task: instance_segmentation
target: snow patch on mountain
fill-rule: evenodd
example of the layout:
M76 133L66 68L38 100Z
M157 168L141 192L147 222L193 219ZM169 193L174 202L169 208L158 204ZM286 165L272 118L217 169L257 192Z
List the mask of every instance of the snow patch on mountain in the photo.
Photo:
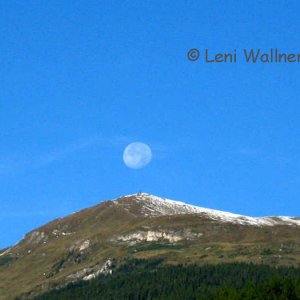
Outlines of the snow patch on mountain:
M180 201L177 201L159 197L144 193L137 193L139 194L127 195L113 201L115 204L119 204L119 199L124 199L128 198L133 199L138 202L141 206L141 212L146 216L153 217L158 216L169 215L192 214L198 214L209 218L213 220L238 224L245 225L264 226L287 225L293 225L300 226L300 219L298 218L284 216L274 217L253 217L247 216L211 209L190 205Z

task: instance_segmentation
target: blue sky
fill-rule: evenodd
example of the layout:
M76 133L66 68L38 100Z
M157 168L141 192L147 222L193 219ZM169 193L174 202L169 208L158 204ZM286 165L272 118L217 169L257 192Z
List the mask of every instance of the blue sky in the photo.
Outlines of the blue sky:
M3 1L0 6L0 87L0 205L0 248L18 242L26 232L55 218L98 203L102 200L142 191L202 206L256 216L271 215L300 215L300 64L208 64L188 61L186 54L189 48L208 49L212 52L229 52L235 49L258 48L265 50L276 47L286 52L300 52L299 44L300 36L299 1L209 1L25 1ZM153 160L147 167L137 170L127 168L121 159L125 146L136 141L147 143L152 148Z

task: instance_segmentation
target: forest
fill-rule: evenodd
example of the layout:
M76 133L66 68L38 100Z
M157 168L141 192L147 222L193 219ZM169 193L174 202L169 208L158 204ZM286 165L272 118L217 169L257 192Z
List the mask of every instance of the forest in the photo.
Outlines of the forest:
M91 281L87 282L81 281L71 284L58 290L53 290L45 294L36 297L35 300L45 300L64 299L73 300L80 299L115 300L119 299L138 300L146 299L144 300L156 299L163 300L167 299L178 300L202 300L206 299L221 300L231 299L236 300L246 300L250 299L267 300L272 299L289 300L300 299L300 268L290 267L273 267L265 265L260 265L241 263L236 263L213 265L164 265L160 259L156 260L131 260L119 266L112 275L102 275Z

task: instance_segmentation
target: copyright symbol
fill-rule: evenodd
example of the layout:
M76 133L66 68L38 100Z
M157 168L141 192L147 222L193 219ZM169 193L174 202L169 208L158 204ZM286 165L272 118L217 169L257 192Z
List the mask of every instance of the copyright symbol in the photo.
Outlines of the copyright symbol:
M200 56L200 53L198 49L196 48L192 48L194 49L190 49L187 54L187 56L188 60L193 61L193 62L198 60Z

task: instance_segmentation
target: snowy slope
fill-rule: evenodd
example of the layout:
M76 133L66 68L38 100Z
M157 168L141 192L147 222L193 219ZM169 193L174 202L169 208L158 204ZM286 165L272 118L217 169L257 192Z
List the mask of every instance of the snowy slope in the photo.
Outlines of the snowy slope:
M300 226L300 219L291 217L252 217L216 210L205 208L187 204L183 202L162 198L144 193L137 193L139 194L128 195L113 201L116 204L121 204L119 199L133 199L141 205L142 209L142 213L146 216L159 216L166 215L189 214L197 214L204 215L209 218L215 220L223 222L227 222L245 225L265 226L284 225L293 225Z

